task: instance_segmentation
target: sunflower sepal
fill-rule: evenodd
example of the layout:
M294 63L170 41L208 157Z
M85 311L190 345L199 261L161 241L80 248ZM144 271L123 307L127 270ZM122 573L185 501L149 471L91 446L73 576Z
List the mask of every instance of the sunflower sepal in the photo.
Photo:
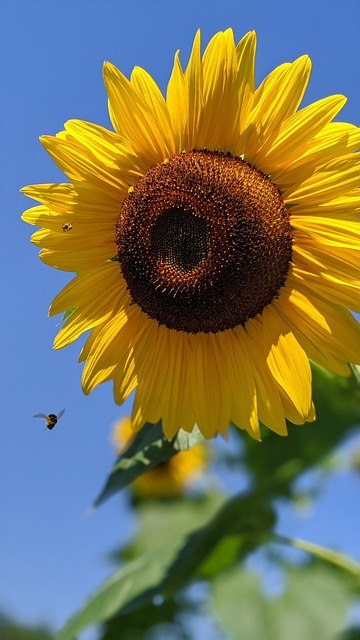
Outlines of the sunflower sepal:
M197 425L195 424L193 429L190 433L182 429L180 429L177 435L173 441L174 445L174 449L177 451L187 451L200 442L204 441L205 439Z
M64 324L77 309L75 306L74 308L68 309L64 312L60 320L57 324L56 326L59 326ZM48 315L51 316L50 309L49 310Z
M351 376L348 380L348 385L350 389L353 393L353 396L357 398L358 400L360 397L360 366L355 364L349 363L349 367L351 372Z

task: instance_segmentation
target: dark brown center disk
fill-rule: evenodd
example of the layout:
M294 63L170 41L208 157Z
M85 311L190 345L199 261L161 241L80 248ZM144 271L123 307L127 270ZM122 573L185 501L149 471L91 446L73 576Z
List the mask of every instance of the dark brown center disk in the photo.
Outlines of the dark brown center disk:
M264 174L241 159L224 153L201 150L174 155L168 162L154 166L137 182L124 202L117 224L116 239L121 270L133 299L147 315L168 328L190 333L207 332L217 333L241 325L261 312L278 294L285 282L292 256L292 237L289 214L278 189Z

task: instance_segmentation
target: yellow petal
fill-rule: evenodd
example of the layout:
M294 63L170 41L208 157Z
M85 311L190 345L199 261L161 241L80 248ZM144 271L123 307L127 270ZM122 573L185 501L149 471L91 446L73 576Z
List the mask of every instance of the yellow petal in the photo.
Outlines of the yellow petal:
M228 426L230 418L229 394L227 387L227 380L220 376L216 354L214 351L214 337L210 334L205 334L199 333L191 341L191 349L189 353L191 359L188 365L192 374L191 381L191 401L196 421L201 431L206 438L211 438L219 431L223 430Z
M87 221L105 219L109 216L113 219L115 214L117 217L119 213L119 202L114 200L103 191L99 191L84 182L80 183L82 184L77 183L76 188L71 184L44 184L32 185L25 187L21 190L25 195L40 202L54 212L68 215L79 216L82 220ZM32 224L38 224L38 223L23 217ZM40 222L38 226L42 226Z
M303 179L300 184L294 186L284 190L283 195L286 204L293 204L302 203L308 201L312 205L326 201L341 196L359 185L359 178L360 162L358 153L351 156L346 155L331 161L322 166L317 172L313 172L311 176Z
M197 137L201 122L203 106L203 77L202 66L200 58L200 31L198 30L195 36L188 64L185 70L184 77L187 85L189 102L188 117L187 148L191 148L196 145Z
M311 104L293 115L285 121L278 134L268 147L266 151L264 150L261 162L263 171L271 171L272 177L281 168L287 167L307 150L306 146L310 140L328 124L344 105L347 100L342 96L331 96Z
M124 181L122 172L118 169L111 169L102 163L99 163L94 155L83 147L67 140L63 140L57 137L43 136L41 142L59 168L67 175L69 179L76 182L86 180L92 184L98 189L119 202L121 202L127 196L128 185Z
M337 358L340 363L353 362L360 363L360 326L350 312L336 304L330 304L311 289L311 285L296 279L297 290L287 290L287 294L282 294L276 304L277 308L281 309L283 317L287 315L311 341L317 345L321 345L322 350L331 354Z
M95 247L97 246L79 250L76 249L68 252L63 250L62 251L44 248L39 253L39 258L46 264L52 267L71 272L79 272L96 267L96 266L101 267L108 260L112 258L114 252L110 250L108 246Z
M166 152L160 124L154 115L149 105L143 97L116 67L106 62L103 68L104 81L109 100L109 112L112 123L117 133L124 137L138 156L149 168L153 165L163 161L166 157Z
M264 344L267 356L267 363L271 372L275 379L294 405L303 422L307 421L312 408L311 395L311 372L308 358L289 328L276 311L273 303L265 308L262 314L264 333Z
M223 33L218 33L211 40L205 50L202 61L203 71L203 115L202 122L196 137L196 147L201 148L206 147L210 149L220 148L225 151L233 149L238 139L238 115L239 109L238 96L239 92L238 81L238 63L232 29L229 29Z
M180 152L187 148L188 143L187 130L189 102L187 83L186 83L179 59L179 51L177 51L174 58L174 63L171 75L167 86L166 97L166 101L173 131L175 148L176 152Z
M239 102L239 133L241 134L244 129L247 118L252 105L254 90L254 71L255 63L256 41L256 33L253 31L246 34L241 40L236 47L236 53L238 61L238 80L239 94L238 98ZM235 146L234 151L236 154L240 155L245 151Z
M316 242L329 247L338 247L344 249L353 249L358 250L360 247L360 223L342 219L337 219L322 217L293 215L291 218L291 223L294 228L299 231L294 234L297 244L307 246L306 237L313 238Z
M259 419L266 426L280 435L287 435L287 429L284 415L284 411L277 385L270 371L266 361L263 344L263 329L260 321L253 319L248 322L246 326L246 331L249 337L245 343L246 350L253 368L254 379L256 384Z
M166 102L158 86L149 74L143 69L139 67L135 67L131 74L130 82L136 89L147 103L153 114L161 130L166 150L166 155L170 156L174 154L176 149L173 131L170 117Z
M249 360L247 353L244 347L244 330L240 327L228 332L227 340L227 344L224 344L224 368L227 372L232 394L231 420L237 427L247 430L252 437L258 440L260 439L259 427L257 411L257 396L252 364Z
M281 65L268 75L255 92L253 100L253 106L248 118L248 137L246 143L245 156L247 160L261 167L261 159L285 120L295 112L304 94L310 74L311 64L308 56L302 56L293 62Z

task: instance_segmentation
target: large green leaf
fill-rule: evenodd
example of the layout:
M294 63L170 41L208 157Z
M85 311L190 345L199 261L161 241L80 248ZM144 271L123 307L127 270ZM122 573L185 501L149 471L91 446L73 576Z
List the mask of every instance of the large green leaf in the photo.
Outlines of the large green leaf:
M167 574L162 583L162 593L171 594L185 585L194 577L208 578L229 567L238 559L244 557L270 536L272 528L275 523L275 516L270 506L260 497L253 493L231 497L207 524L190 535Z
M189 612L189 605L185 607L185 612L183 606L173 599L168 599L159 606L149 605L142 608L140 616L138 611L131 613L113 617L104 624L99 635L99 639L104 640L144 640L144 638L160 639L164 639L164 628L166 628L166 637L172 640L193 640L193 634L188 635L186 628L186 620ZM197 614L195 602L190 611ZM186 614L185 621L182 614ZM158 636L157 630L161 630Z
M213 584L213 610L223 626L230 634L230 638L236 640L253 640L259 638L263 640L312 640L338 640L339 632L344 628L347 610L351 601L352 593L345 575L322 563L312 563L306 566L290 567L283 573L285 584L281 596L269 598L264 595L260 579L252 573L243 571L238 567L216 579Z
M144 605L152 602L152 598L157 592L154 588L162 579L167 568L174 560L182 541L176 541L162 547L161 552L157 551L149 553L145 556L128 563L113 574L92 594L82 609L71 618L56 636L56 640L74 640L79 632L89 626L95 625L110 618L123 609L128 603L142 595L142 601Z
M127 604L137 599L138 605L129 607L131 612L139 606L146 609L151 609L153 596L160 593L160 586L168 569L175 561L180 549L184 544L184 536L196 526L202 526L218 508L220 496L213 496L207 500L177 504L166 504L152 503L144 504L139 507L139 521L140 531L138 539L124 555L130 557L139 556L138 560L131 560L108 579L92 594L81 610L72 617L58 635L56 640L72 640L83 628L100 623L112 617L125 609Z
M232 497L215 515L209 523L188 536L185 540L175 536L172 541L130 562L115 573L91 596L83 608L71 618L57 636L57 640L72 640L79 631L90 625L94 625L122 612L126 614L149 605L158 596L169 598L179 589L185 586L196 577L210 577L230 566L240 557L244 557L269 535L274 522L273 514L255 494Z
M117 559L126 559L131 560L165 545L170 541L178 539L187 535L195 529L204 525L209 519L213 517L223 503L224 497L219 494L213 493L195 500L189 499L160 501L143 501L138 504L136 509L137 523L137 533L126 548L121 548L117 555Z
M224 571L233 567L261 544L265 542L277 541L289 543L319 556L342 568L344 574L350 573L358 579L359 567L342 556L300 541L290 541L272 534L274 523L274 514L264 499L255 492L234 496L222 506L206 525L189 534L183 540L171 531L171 541L149 551L139 558L130 562L110 577L90 598L84 608L71 619L57 637L57 640L72 640L77 632L89 625L93 625L113 617L129 614L149 606L153 603L155 598L170 598L194 579L213 579Z
M135 436L132 442L126 451L118 457L112 469L103 489L95 501L94 506L98 506L113 495L127 486L137 478L159 464L166 462L180 451L187 450L202 440L204 440L196 425L191 435L181 430L173 440L169 441L164 437L162 432L161 423L153 425L147 423Z

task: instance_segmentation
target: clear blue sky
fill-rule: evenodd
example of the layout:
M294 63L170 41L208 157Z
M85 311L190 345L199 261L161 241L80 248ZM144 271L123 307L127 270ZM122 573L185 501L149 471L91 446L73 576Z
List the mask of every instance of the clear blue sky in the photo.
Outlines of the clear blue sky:
M113 569L106 561L106 553L132 533L134 524L125 508L125 498L114 499L90 517L85 513L101 486L113 460L109 437L111 424L129 407L118 408L113 403L111 383L101 386L86 399L80 389L81 367L77 363L79 343L57 353L51 350L57 319L47 319L48 304L70 277L45 266L37 259L37 251L28 241L31 229L19 220L22 210L31 205L18 191L22 185L41 182L56 182L65 180L37 141L40 134L56 134L68 118L78 118L109 126L101 69L104 59L112 62L128 75L135 64L149 70L163 91L170 72L174 53L179 47L182 60L186 61L196 29L200 26L204 44L217 31L232 26L237 40L251 28L258 33L257 77L258 82L276 65L308 52L313 62L313 72L305 101L310 102L333 93L343 93L349 98L341 117L360 126L359 40L360 0L247 0L194 0L181 2L170 0L2 0L0 5L1 43L1 234L2 248L0 252L3 308L1 315L1 384L2 394L1 457L2 520L0 534L1 563L0 608L26 622L44 621L59 627L89 593ZM358 542L360 476L341 474L329 486L311 519L282 524L282 533L305 537L321 544L329 544L360 559ZM33 419L34 412L58 412L64 406L67 410L58 428L44 433L41 422Z

